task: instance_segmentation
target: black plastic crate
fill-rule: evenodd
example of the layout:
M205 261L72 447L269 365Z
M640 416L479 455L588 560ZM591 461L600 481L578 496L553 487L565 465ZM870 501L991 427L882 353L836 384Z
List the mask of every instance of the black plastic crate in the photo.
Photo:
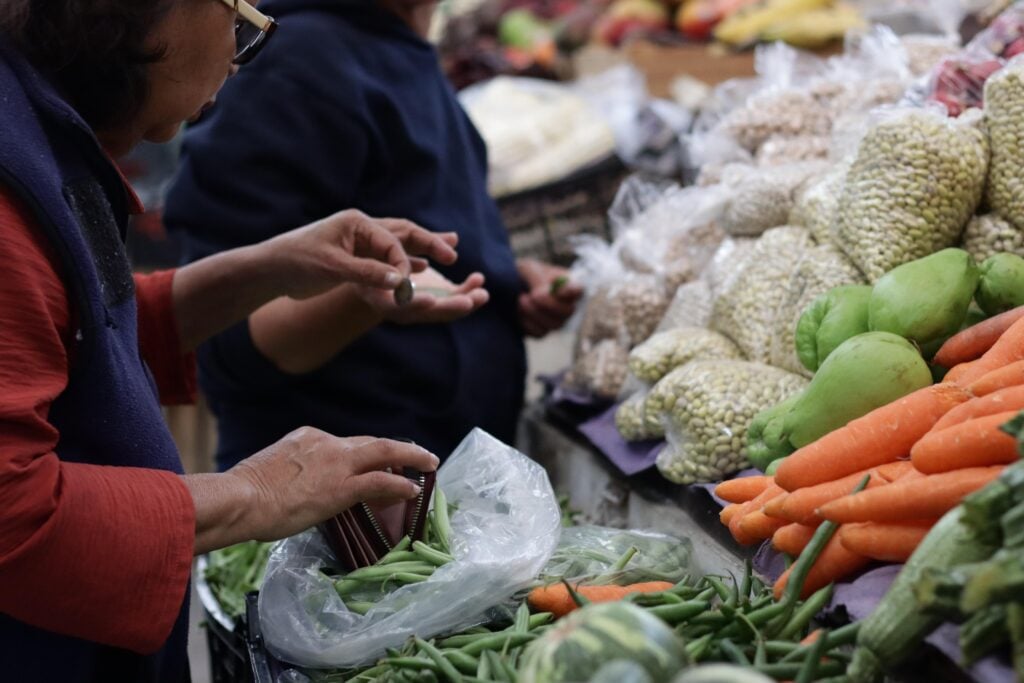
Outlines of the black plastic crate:
M531 257L562 265L570 265L575 258L572 239L575 235L592 234L608 239L610 235L607 213L628 170L617 157L612 156L558 181L501 198L497 202L510 237L512 249L518 257Z

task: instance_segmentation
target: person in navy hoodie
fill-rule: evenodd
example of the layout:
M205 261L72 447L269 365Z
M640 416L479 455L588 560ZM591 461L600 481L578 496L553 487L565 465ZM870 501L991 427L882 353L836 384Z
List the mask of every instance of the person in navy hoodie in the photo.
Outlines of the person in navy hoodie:
M0 9L0 253L6 275L0 279L0 649L0 679L20 683L181 683L189 679L186 650L189 575L194 554L250 539L271 540L297 533L361 501L397 501L417 496L417 486L387 468L405 466L431 472L439 460L420 446L367 437L337 438L312 428L298 429L222 474L185 475L159 405L189 400L195 392L194 348L205 339L273 301L309 299L341 286L356 289L375 315L394 314L393 293L409 273L427 265L405 251L453 264L455 235L431 233L402 220L373 220L358 212L345 211L253 246L222 253L173 271L133 276L123 246L128 215L140 207L112 161L143 139L161 143L175 136L182 122L199 114L230 75L267 43L274 23L244 0L61 0L3 0ZM424 301L403 310L406 317L451 317L475 307L471 289L442 302Z
M214 338L200 350L200 383L218 420L218 463L228 468L253 448L271 442L303 422L340 434L373 433L414 440L445 458L473 427L482 427L505 442L512 442L523 401L526 371L523 332L539 337L565 324L581 292L572 284L552 294L551 285L565 270L514 257L498 209L487 191L486 148L440 69L437 52L423 37L436 3L408 0L267 0L265 7L281 24L266 57L226 85L213 109L185 132L181 165L166 199L165 223L183 238L187 261L266 239L309 217L350 205L372 215L402 215L432 230L459 234L459 262L422 275L433 290L482 276L490 301L472 315L453 323L409 326L364 313L357 297L338 291L317 301L290 303L259 315L289 322L266 335L257 316ZM337 319L361 318L365 332L357 338L335 328Z

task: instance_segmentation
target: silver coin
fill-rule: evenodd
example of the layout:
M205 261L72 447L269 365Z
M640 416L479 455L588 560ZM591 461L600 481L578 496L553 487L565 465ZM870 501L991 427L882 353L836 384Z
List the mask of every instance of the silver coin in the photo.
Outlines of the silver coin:
M405 278L394 291L394 295L395 303L399 306L404 306L411 302L415 293L415 286L409 278Z

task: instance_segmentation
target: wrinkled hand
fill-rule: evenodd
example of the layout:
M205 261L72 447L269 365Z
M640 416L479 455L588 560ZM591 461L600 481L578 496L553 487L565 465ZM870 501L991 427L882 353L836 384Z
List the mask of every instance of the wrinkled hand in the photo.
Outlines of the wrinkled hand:
M270 275L280 287L280 293L295 299L307 299L346 282L393 291L407 275L426 269L424 257L446 265L456 262L456 233L433 233L405 220L371 218L358 211L348 210L281 235L258 245L270 265Z
M371 287L360 287L360 296L380 315L387 321L404 324L448 323L467 316L486 304L490 295L483 287L485 279L481 273L473 273L460 284L453 283L434 269L429 268L410 277L416 288L414 299L404 306L397 306L392 292Z
M520 295L518 305L520 321L527 335L538 338L562 327L572 315L583 293L582 288L568 281L569 270L531 259L520 259L517 263L519 274L527 286L528 291ZM564 282L563 286L558 286L557 282Z
M293 432L278 442L238 464L224 475L239 479L251 493L244 519L249 537L263 541L277 540L305 530L361 502L396 502L413 498L419 493L419 487L404 477L386 472L387 467L411 467L424 472L436 470L439 462L435 455L413 444L368 437L338 438L312 428L303 428Z

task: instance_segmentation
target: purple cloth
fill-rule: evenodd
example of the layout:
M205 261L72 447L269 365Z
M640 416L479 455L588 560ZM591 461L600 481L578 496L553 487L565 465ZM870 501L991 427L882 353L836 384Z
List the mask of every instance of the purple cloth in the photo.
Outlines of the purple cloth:
M625 475L630 476L646 470L654 466L658 455L665 445L665 441L626 442L615 427L615 413L617 406L613 406L596 417L586 421L579 426L579 431Z
M859 620L865 618L873 612L902 568L902 565L888 565L867 572L852 582L837 584L830 608L831 611L843 606L852 620ZM1010 683L1016 680L1013 670L1002 657L992 656L979 661L967 670L971 677L980 683ZM927 642L948 657L952 662L959 662L961 655L958 639L960 630L955 624L945 624L927 638Z

